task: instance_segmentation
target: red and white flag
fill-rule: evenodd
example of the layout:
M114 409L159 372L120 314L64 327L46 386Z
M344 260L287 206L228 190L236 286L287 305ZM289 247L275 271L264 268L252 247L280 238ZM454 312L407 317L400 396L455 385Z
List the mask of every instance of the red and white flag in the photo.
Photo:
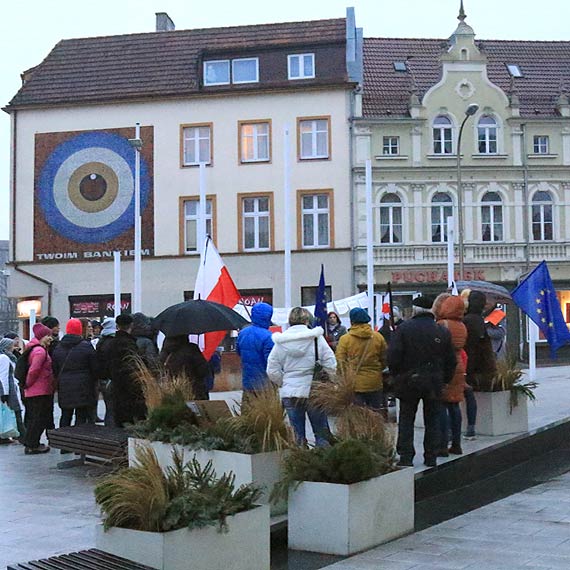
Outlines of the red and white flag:
M216 302L232 308L239 302L241 296L209 235L205 243L204 250L196 280L194 298ZM205 333L202 350L205 357L208 361L225 336L227 331Z

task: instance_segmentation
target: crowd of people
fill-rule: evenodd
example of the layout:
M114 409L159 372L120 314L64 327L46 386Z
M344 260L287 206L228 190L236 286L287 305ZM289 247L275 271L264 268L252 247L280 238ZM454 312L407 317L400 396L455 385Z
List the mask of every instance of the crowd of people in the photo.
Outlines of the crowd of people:
M467 413L466 437L474 437L477 412L473 389L482 375L494 375L497 358L504 353L504 330L496 325L491 331L483 318L488 303L484 294L473 290L457 297L444 292L435 299L424 294L413 301L413 315L404 321L398 308L394 306L394 317L378 331L371 326L369 313L360 307L350 310L350 328L344 327L338 314L330 312L324 327L316 326L314 316L301 306L290 310L287 329L282 332L271 333L273 308L265 303L257 303L251 310L251 325L239 331L235 350L241 359L243 402L270 384L278 385L282 403L299 444L307 445L306 422L311 424L317 446L329 445L331 432L326 414L311 402L311 388L315 382L337 374L354 374L354 403L372 409L383 417L390 397L395 395L400 401L397 448L401 466L413 465L414 454L414 424L419 404L423 404L424 427L424 463L429 466L435 465L438 457L461 453L462 427L463 421L459 404L465 400ZM33 337L25 347L15 332L0 337L0 398L14 413L25 453L30 455L46 453L51 449L40 442L43 432L54 427L54 395L61 410L59 427L101 422L106 425L121 428L146 417L146 405L136 369L142 363L149 369L187 378L196 399L208 399L214 376L220 369L219 351L207 362L198 346L186 336L166 337L159 352L151 319L142 313L105 319L101 322L72 318L66 323L63 337L57 319L49 316L33 326ZM99 419L97 409L101 394L105 403L105 417ZM11 437L0 441L4 444L16 442Z

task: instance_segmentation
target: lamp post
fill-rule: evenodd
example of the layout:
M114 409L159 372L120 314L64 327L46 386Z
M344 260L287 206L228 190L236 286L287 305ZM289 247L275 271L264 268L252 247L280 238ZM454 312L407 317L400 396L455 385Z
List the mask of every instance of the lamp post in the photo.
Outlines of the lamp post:
M479 109L479 105L474 103L469 105L465 111L465 116L460 127L457 144L457 177L458 209L458 239L459 261L459 277L461 281L464 277L464 229L463 206L463 192L462 183L461 160L461 145L463 130L467 120L475 114Z
M140 137L140 123L137 122L135 128L135 139L128 139L129 144L135 149L135 177L134 200L134 281L132 307L134 312L141 312L142 307L141 282L141 263L142 265L141 241L140 182L140 153L143 143Z

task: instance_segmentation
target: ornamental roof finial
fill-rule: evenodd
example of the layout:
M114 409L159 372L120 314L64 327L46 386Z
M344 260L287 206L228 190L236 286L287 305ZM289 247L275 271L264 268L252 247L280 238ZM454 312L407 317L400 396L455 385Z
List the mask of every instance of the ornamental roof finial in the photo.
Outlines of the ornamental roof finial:
M461 0L460 5L460 9L459 14L457 18L459 21L463 23L465 21L466 17L466 13L465 13L463 0Z

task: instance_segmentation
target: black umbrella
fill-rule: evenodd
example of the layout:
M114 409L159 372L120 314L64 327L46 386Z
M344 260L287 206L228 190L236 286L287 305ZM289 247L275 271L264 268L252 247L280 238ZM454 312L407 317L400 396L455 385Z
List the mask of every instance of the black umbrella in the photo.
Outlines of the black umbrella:
M249 324L247 320L227 306L213 302L202 300L190 300L169 307L160 313L153 321L153 327L163 332L167 337L172 336L196 334L201 334L209 332L240 329Z
M497 301L511 301L511 296L508 290L504 287L491 282L472 280L468 280L466 281L457 281L456 285L459 291L466 289L483 292L488 296L493 298Z

